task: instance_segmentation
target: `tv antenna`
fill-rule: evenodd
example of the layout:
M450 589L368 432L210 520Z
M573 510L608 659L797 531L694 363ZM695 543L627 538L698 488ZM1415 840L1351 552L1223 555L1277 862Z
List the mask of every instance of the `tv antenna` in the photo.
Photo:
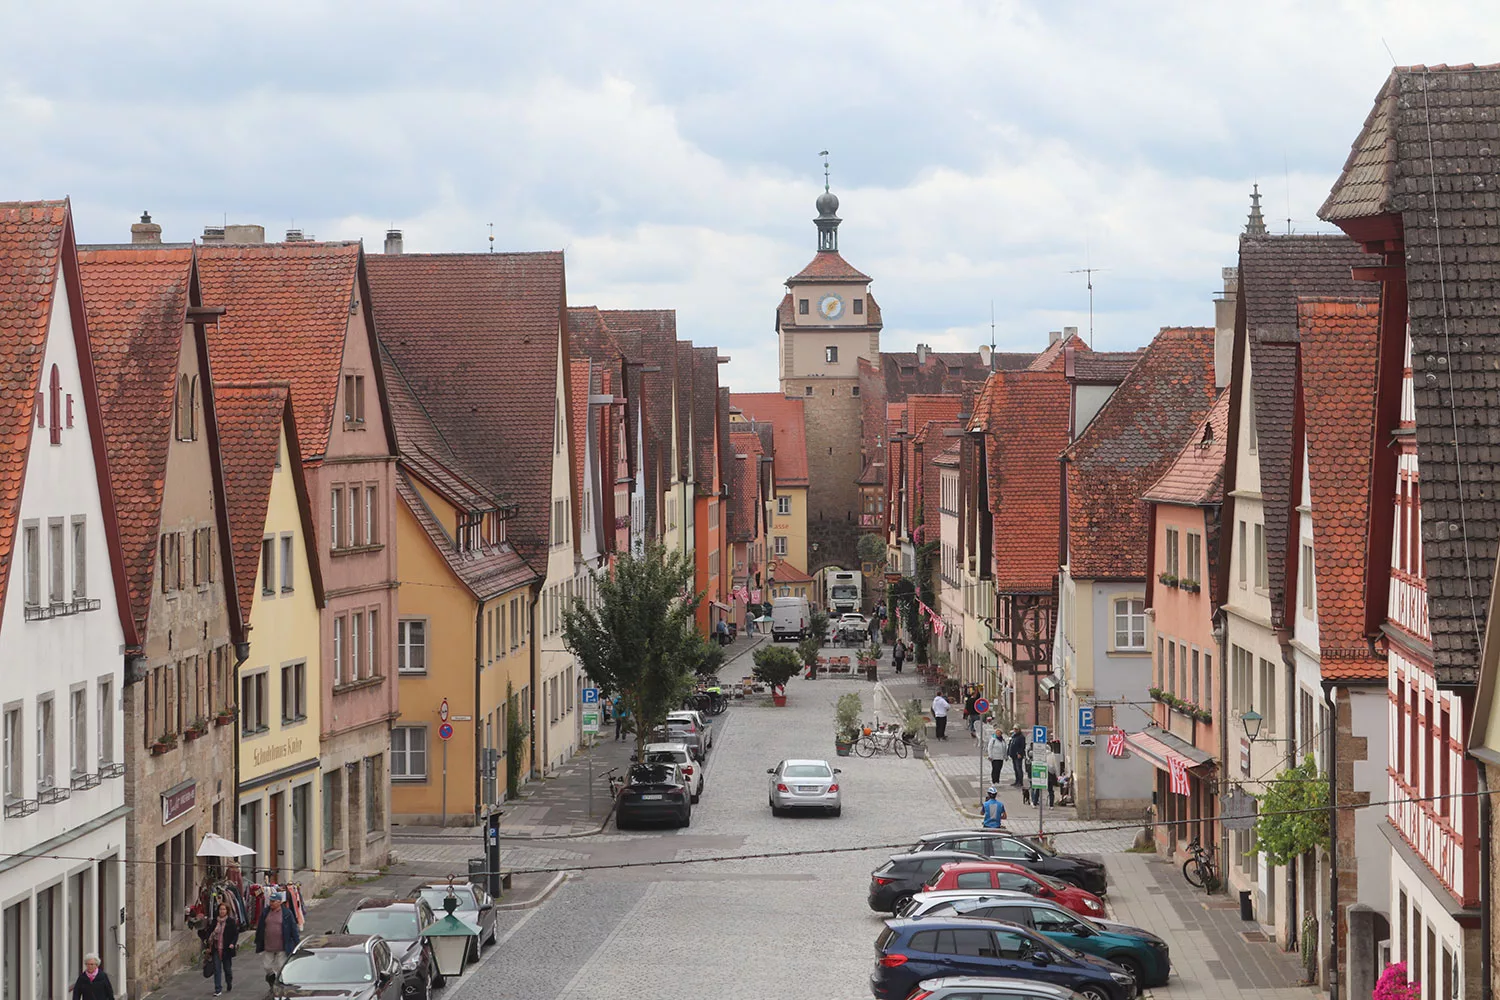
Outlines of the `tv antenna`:
M1072 269L1068 273L1085 273L1089 300L1089 345L1092 349L1094 336L1094 287L1092 281L1092 274L1109 270L1109 268L1099 268L1090 266L1080 269Z

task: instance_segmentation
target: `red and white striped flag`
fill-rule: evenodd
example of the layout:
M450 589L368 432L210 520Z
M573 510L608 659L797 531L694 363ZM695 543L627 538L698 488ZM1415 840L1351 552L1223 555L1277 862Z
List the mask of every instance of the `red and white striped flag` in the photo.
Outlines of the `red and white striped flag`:
M1187 762L1180 758L1174 757L1169 760L1170 791L1174 794L1183 795L1189 794L1189 783L1187 771Z
M1123 757L1126 751L1126 747L1124 735L1118 731L1110 735L1107 744L1107 751L1110 756L1117 757Z

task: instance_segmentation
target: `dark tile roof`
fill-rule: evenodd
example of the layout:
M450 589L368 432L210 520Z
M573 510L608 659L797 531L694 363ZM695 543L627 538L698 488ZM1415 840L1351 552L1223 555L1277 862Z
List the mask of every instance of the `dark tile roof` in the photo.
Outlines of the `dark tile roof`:
M1249 353L1261 494L1263 498L1269 592L1275 620L1284 606L1289 501L1292 491L1292 431L1296 384L1297 301L1300 295L1320 298L1356 296L1368 290L1368 285L1352 281L1350 267L1369 262L1354 242L1342 235L1241 236L1239 278L1243 326Z
M591 489L591 484L587 482L588 438L589 423L592 410L588 401L598 375L590 359L573 357L568 362L568 376L570 380L570 395L569 430L572 441L572 465L575 489L579 504L583 504L583 496L586 489ZM599 441L596 431L594 446L596 452L593 459L597 475Z
M1055 369L1044 371L1001 371L990 377L976 404L969 426L985 431L986 462L989 479L989 507L993 522L993 573L997 589L1003 593L1051 592L1059 569L1059 538L1062 507L1060 457L1069 440L1069 388L1063 372Z
M1069 571L1074 579L1145 579L1148 523L1142 495L1176 459L1187 438L1215 401L1213 328L1165 328L1153 340L1133 370L1067 451L1067 523Z
M369 270L372 304L384 347L468 473L490 491L519 504L517 516L507 524L511 541L525 557L541 556L550 545L553 438L557 401L559 334L565 334L564 264L561 252L528 253L371 255Z
M731 405L741 410L747 419L755 423L769 423L774 429L775 482L778 486L803 487L809 486L809 468L806 447L804 408L802 398L784 396L778 392L759 393L731 393Z
M10 571L37 399L42 383L42 369L53 302L63 265L63 249L70 224L70 211L67 201L0 204L0 567L0 612L4 609L7 582L20 576Z
M606 323L600 310L593 306L571 307L567 309L571 349L574 356L591 358L601 365L617 370L619 369L622 352L618 338Z
M734 460L730 445L730 389L726 386L720 385L717 393L716 416L716 448L721 489L727 491L733 488L733 471Z
M978 353L948 352L928 352L925 361L918 365L916 352L882 352L881 357L887 401L893 403L904 401L909 395L920 394L930 395L960 392L966 382L981 385L991 372L983 365ZM997 353L994 357L996 370L1016 370L1028 367L1037 356L1033 354Z
M396 490L404 504L455 577L480 601L490 600L518 587L529 585L537 580L538 576L510 543L486 545L476 551L464 552L459 550L453 539L403 471L396 476Z
M338 394L352 299L355 295L361 254L358 242L230 245L206 245L197 249L199 278L205 302L227 309L224 315L207 329L215 380L289 380L305 461L319 460L326 452Z
M737 543L753 541L756 533L757 504L760 500L759 481L759 459L763 453L759 435L749 430L735 430L729 434L733 465L731 494L728 511L730 540Z
M600 310L606 324L614 332L629 360L659 368L658 373L631 369L632 389L636 390L644 410L646 433L640 471L645 487L645 511L648 538L659 538L662 519L659 507L663 494L670 483L673 441L671 435L676 362L676 310L664 309L643 310Z
M837 281L856 281L869 282L871 278L849 265L837 251L819 251L811 261L787 282L832 280Z
M695 347L692 351L693 376L692 417L692 439L695 474L695 495L708 496L713 494L717 472L717 413L719 401L719 380L718 351L716 347Z
M79 250L79 271L95 369L104 437L111 457L110 470L130 602L139 635L144 635L150 610L169 446L174 432L174 402L193 267L193 249ZM199 386L200 421L207 419L209 387Z
M1377 363L1380 325L1378 300L1302 300L1299 305L1307 462L1313 526L1320 669L1324 681L1384 681L1388 669L1384 656L1374 654L1365 634L1367 549L1370 514L1373 461Z
M686 482L695 477L694 454L694 348L692 342L678 340L675 345L676 355L676 395L678 475L681 481Z
M1494 181L1500 170L1500 66L1404 67L1393 69L1352 149L1347 166L1319 214L1355 233L1357 220L1388 213L1399 218L1403 236L1423 529L1423 559L1435 663L1440 683L1472 683L1477 677L1500 526L1495 487L1494 428L1500 425L1500 377L1495 367L1500 345L1495 319L1500 290L1500 196Z
M1081 383L1094 383L1117 384L1127 376L1141 356L1144 349L1119 352L1065 351L1065 368L1067 376Z
M1175 460L1161 477L1145 491L1144 498L1156 502L1192 506L1222 503L1225 461L1228 435L1230 392L1221 391L1213 407L1189 436Z

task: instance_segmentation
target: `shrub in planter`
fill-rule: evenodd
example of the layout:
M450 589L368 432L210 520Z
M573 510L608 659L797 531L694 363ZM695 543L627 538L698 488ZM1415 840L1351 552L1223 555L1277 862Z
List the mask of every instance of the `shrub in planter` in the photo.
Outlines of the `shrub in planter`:
M785 684L802 669L802 660L796 651L783 647L771 646L757 649L753 655L754 664L754 674L757 680L771 688L773 699L779 704L784 704L785 695L784 690Z
M862 701L858 693L848 692L839 698L835 708L835 738L836 752L841 756L848 756L854 742L860 736L860 720L862 712Z

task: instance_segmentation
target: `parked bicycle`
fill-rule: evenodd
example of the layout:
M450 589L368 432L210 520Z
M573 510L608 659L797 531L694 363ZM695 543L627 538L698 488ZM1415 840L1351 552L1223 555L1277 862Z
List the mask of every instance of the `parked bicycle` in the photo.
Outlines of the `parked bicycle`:
M625 781L624 776L619 774L618 769L610 769L601 773L599 777L607 780L609 785L610 793L612 799L617 799L624 785Z
M1211 893L1219 887L1219 877L1211 846L1207 849L1203 848L1196 838L1188 846L1189 856L1183 865L1183 874L1189 884Z
M859 756L868 758L878 754L891 753L900 758L905 758L908 753L908 743L897 728L875 730L864 736L855 744L854 749Z

